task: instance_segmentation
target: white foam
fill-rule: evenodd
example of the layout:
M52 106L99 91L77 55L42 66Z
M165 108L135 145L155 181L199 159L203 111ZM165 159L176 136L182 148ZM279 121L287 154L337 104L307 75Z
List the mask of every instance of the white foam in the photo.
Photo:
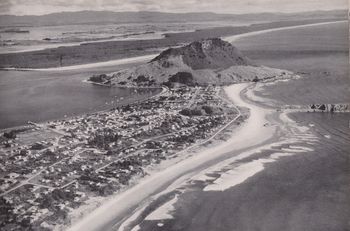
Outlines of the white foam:
M203 175L198 175L192 178L191 179L195 181L205 181L214 179L214 178L209 176L206 174L201 174Z
M303 134L301 134L300 137L317 137L313 134L307 133Z
M297 153L302 152L306 152L304 150L294 149L286 148L282 148L282 151L289 152L293 152Z
M300 141L311 142L316 142L319 140L316 138L303 138L299 140L302 140Z
M299 146L292 145L288 146L293 149L295 149L307 151L314 151L314 149L312 148L307 147L303 146Z
M325 138L330 139L332 137L329 135L324 135Z
M342 21L327 22L317 23L301 25L284 27L268 29L257 31L241 34L231 36L223 37L222 39L231 43L243 38L247 37L254 36L270 32L288 30L292 29L303 28L313 26L324 25L337 23L342 22L348 22L344 20L340 20Z
M264 158L240 165L237 167L224 173L216 180L211 184L207 185L202 191L223 191L240 184L246 181L246 180L265 169L264 164L274 162L278 160L278 159L282 157L295 155L295 153L287 152L279 152L271 154L269 158Z
M303 126L299 126L298 129L300 132L305 132L309 130L309 127Z
M281 152L277 152L279 153L275 153L270 156L270 158L275 159L277 159L281 157L290 156L295 155L295 153Z
M318 137L314 135L310 135L304 134L306 135L299 135L299 138L308 139L314 139Z
M240 165L237 167L224 173L217 179L213 183L206 186L202 191L223 191L240 184L244 182L249 178L260 172L265 169L264 164L269 163L277 161L280 157L292 156L298 153L313 151L314 149L302 146L291 145L290 148L282 148L282 152L278 152L271 154L269 158L264 158Z
M250 177L263 170L264 168L263 164L265 159L260 159L249 163L241 165L234 169L226 172L221 175L221 177L216 180L211 184L207 185L203 190L204 191L223 191L228 189L234 186L242 183Z
M287 140L288 141L284 143L286 144L295 143L299 143L303 141L302 139L298 138L290 138Z
M132 231L137 231L141 230L141 227L138 225L137 225L130 230Z
M216 170L229 165L235 161L256 153L257 149L246 151L234 156L204 170L199 173L190 173L183 175L184 173L212 160L226 153L244 149L263 144L275 135L276 128L272 126L265 127L264 124L271 122L265 118L276 111L260 107L247 102L241 98L240 92L250 84L236 84L225 88L225 92L235 104L250 109L250 116L233 134L227 141L219 145L201 151L201 152L175 164L159 172L150 175L146 177L133 187L119 194L97 209L90 213L85 217L71 226L69 230L73 231L80 230L99 230L115 218L117 215L122 214L131 206L138 206L140 202L153 195L153 193L162 188L167 182L172 181L171 187L175 188L189 180L195 175L210 173L211 169ZM245 177L248 178L263 168L263 163L271 162L275 161L276 156L273 158L257 161L252 171L246 170ZM168 207L162 206L161 210L149 217L164 218L164 213L167 219L173 218L169 213L172 209L172 205L167 204ZM270 148L272 144L268 144L257 148L261 150ZM281 144L290 144L287 139L281 142ZM291 126L298 126L295 122ZM130 224L128 219L126 224ZM244 180L243 176L239 177Z
M145 218L145 220L160 220L173 219L173 217L170 213L175 210L174 205L177 202L178 198L176 195L174 198L163 205L154 211Z

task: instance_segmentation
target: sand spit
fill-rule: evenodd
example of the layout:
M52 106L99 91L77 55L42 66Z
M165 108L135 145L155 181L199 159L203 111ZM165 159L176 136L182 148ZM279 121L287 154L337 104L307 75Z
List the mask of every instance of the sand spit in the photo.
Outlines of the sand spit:
M290 146L290 148L283 148L280 150L284 152L278 152L271 154L269 158L263 158L249 162L245 164L239 165L235 168L224 173L217 179L213 183L206 186L202 191L223 191L230 188L242 183L251 177L265 169L265 163L271 163L277 161L282 157L295 155L297 153L301 153L310 152L314 150L308 147L300 146Z
M284 27L276 28L269 29L256 31L247 33L230 36L224 37L222 39L231 43L232 43L238 40L246 37L258 35L270 32L280 31L285 30L303 28L308 27L325 25L337 23L342 22L348 22L345 20L341 20L337 21L327 22L317 23L307 24L301 25Z
M268 122L265 117L274 111L266 109L247 103L242 99L240 94L242 90L250 85L246 83L244 84L238 84L227 87L225 90L228 95L236 105L249 108L251 115L243 125L237 129L230 139L220 145L205 150L185 160L175 164L157 173L151 175L141 180L138 184L107 202L103 205L69 228L69 230L98 230L110 228L109 225L119 217L125 217L125 213L129 213L130 208L138 205L158 191L165 187L170 183L189 172L193 171L209 162L213 161L230 152L249 148L260 144L266 142L272 138L275 132L275 127L269 126L263 126ZM176 181L179 186L182 182Z
M265 164L273 162L278 161L278 159L286 156L291 156L300 153L312 152L314 149L309 147L300 145L304 140L301 133L299 136L299 131L300 127L294 127L290 133L287 133L285 137L282 137L280 141L260 147L254 150L249 151L241 154L225 161L204 171L192 178L192 180L200 180L205 181L211 178L206 177L209 174L216 173L221 170L225 168L230 168L230 170L223 172L220 177L204 188L203 191L223 191L246 181L249 177L253 176L261 171L265 170ZM280 150L272 153L268 158L260 158L247 163L241 164L234 164L237 162L254 154L260 153L265 150L276 150L276 149ZM303 135L309 136L313 136L312 134L306 133ZM288 148L280 148L284 145L288 145ZM316 135L314 140L317 141ZM290 138L293 137L299 137L300 138ZM313 142L308 145L314 144Z
M152 55L147 55L129 58L120 59L94 63L76 65L59 67L45 68L3 68L3 70L9 70L28 71L67 71L74 70L87 69L101 67L115 66L119 65L135 63L140 62L146 62L152 60L158 54L150 54Z
M174 198L166 203L150 214L144 219L147 220L158 220L173 219L173 216L169 213L175 210L174 205L177 201L177 196L174 197Z
M267 159L260 159L255 161L247 163L248 164L243 164L232 170L228 171L221 175L221 177L217 179L212 183L214 184L210 184L203 189L203 191L223 191L234 186L239 184L243 182L250 177L263 170L264 169L264 165L263 165Z
M3 70L8 70L31 71L56 71L73 70L93 68L102 67L112 66L132 63L149 61L156 57L159 54L152 54L150 55L145 55L131 58L127 58L112 60L108 61L85 64L74 65L61 67L43 68L3 68ZM238 40L246 37L253 36L270 32L285 30L300 28L331 24L342 22L345 20L340 21L336 21L317 23L307 24L295 26L291 26L276 28L257 31L239 34L237 35L222 37L223 40L232 43Z
M217 179L203 189L203 191L223 191L244 182L244 181L265 169L265 164L274 162L283 157L296 155L299 153L306 153L314 151L314 149L303 144L308 141L307 145L315 145L313 144L319 140L316 136L310 132L308 127L302 126L298 126L295 121L291 120L285 111L279 115L280 121L279 127L283 129L283 136L281 136L279 141L260 147L256 149L239 155L225 161L202 172L193 178L193 180L206 178L202 177L212 173L217 173L223 169L230 169L225 171ZM264 151L275 151L267 157L260 158L247 163L240 164L236 164L239 160ZM288 145L288 147L284 146Z
M189 178L184 177L188 172L196 170L201 166L220 157L228 152L232 152L250 148L271 140L275 135L276 127L270 125L270 121L266 118L277 112L270 109L263 108L249 103L242 99L240 92L246 88L249 84L238 84L225 88L226 92L235 104L250 109L251 115L243 125L235 131L231 138L226 142L216 147L204 151L197 155L193 156L166 169L145 178L138 184L117 196L72 226L69 230L96 230L107 229L111 227L113 222L130 214L130 208L141 205L146 199L165 188L169 183L182 176L184 181L176 181L176 185L172 183L171 187L175 188L179 185ZM302 141L308 144L312 144L317 141L317 137L311 134L306 134L307 128L296 128L295 122L288 117L286 113L282 113L279 118L284 121L285 126L292 125L296 131L290 135L287 139L295 139L294 142ZM305 25L272 29L246 34L244 36L252 36L258 33L265 33L273 31L334 23L339 22L328 22L324 23L310 24ZM289 148L294 152L289 152L275 153L271 155L271 161L277 158L298 153L302 151L305 152L310 150L295 148ZM241 34L230 38L238 39L244 37ZM124 222L120 227L126 227L128 222ZM254 173L245 173L247 178ZM201 174L203 179L207 177ZM305 136L302 136L303 131ZM251 153L244 155L251 155Z
M180 189L185 185L191 184L191 182L201 181L207 184L202 191L222 191L231 188L244 182L251 177L265 169L267 164L278 161L281 158L315 151L307 145L314 145L318 140L316 136L306 127L298 126L296 122L292 120L287 116L287 111L279 114L272 110L258 106L246 102L243 95L247 88L241 91L238 98L236 90L241 84L226 87L226 92L237 105L247 107L251 110L251 115L246 124L239 129L233 136L229 143L225 143L231 145L232 157L199 171L191 176L188 174L184 181L178 181L162 192L153 197L155 200L162 195L169 192L169 188L176 189ZM267 136L272 136L274 137L273 142L258 146L243 152L235 152L235 146L240 144L235 143L235 140L247 143L259 141L263 140ZM119 226L119 231L128 230L137 224L139 216L133 215ZM263 157L256 159L254 158L248 162L242 160L259 155L260 153ZM136 211L140 215L147 207L147 205L141 207ZM160 213L163 211L162 206L151 213ZM306 145L304 141L305 137L312 139ZM270 152L269 156L263 155L266 150ZM266 126L266 121L273 125ZM277 119L272 117L277 115ZM252 91L252 88L247 91ZM219 177L214 176L219 174Z

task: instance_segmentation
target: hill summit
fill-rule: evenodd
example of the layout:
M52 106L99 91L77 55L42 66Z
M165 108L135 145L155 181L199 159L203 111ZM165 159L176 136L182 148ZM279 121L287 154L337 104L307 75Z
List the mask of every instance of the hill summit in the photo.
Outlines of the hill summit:
M227 68L234 65L252 65L251 61L247 58L235 47L231 44L218 38L212 38L193 42L185 46L176 48L170 48L164 51L150 62L159 62L164 66L166 66L170 57L181 56L185 64L190 67L194 70L203 69L210 69Z
M104 81L109 84L129 86L152 86L164 84L168 86L185 85L191 86L215 84L216 85L226 85L234 83L252 81L258 81L263 79L280 78L286 78L289 72L282 70L256 65L246 57L233 45L218 38L212 38L193 42L187 45L180 47L167 49L148 63L128 69L119 71L110 76L101 79L100 83Z

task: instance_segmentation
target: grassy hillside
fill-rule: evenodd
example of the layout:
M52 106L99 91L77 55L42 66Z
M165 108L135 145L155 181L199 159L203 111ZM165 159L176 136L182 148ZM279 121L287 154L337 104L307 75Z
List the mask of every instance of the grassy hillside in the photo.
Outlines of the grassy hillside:
M259 66L256 65L231 44L220 39L214 38L194 42L178 48L171 48L164 51L149 63L132 68L120 71L113 75L112 82L119 85L146 86L161 84L167 84L170 86L174 84L199 85L205 85L209 84L224 85L240 82L249 81L258 81L263 79L278 78L289 78L294 74L283 70Z

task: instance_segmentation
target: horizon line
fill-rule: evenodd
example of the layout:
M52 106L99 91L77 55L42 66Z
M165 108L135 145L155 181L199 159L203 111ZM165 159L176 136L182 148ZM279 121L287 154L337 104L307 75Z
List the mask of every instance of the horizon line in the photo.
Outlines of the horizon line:
M0 14L0 16L17 16L15 17L35 16L39 17L42 16L46 16L55 14L70 13L96 12L120 13L155 13L176 14L206 14L227 15L244 15L265 14L286 14L284 15L293 14L305 13L320 12L326 12L343 11L347 11L349 15L349 10L346 8L338 8L340 9L320 10L314 10L298 11L292 12L270 11L253 12L247 13L227 13L223 12L201 11L180 12L162 11L123 11L101 10L90 10L68 11L61 11L44 14L20 14L22 15L16 14Z

